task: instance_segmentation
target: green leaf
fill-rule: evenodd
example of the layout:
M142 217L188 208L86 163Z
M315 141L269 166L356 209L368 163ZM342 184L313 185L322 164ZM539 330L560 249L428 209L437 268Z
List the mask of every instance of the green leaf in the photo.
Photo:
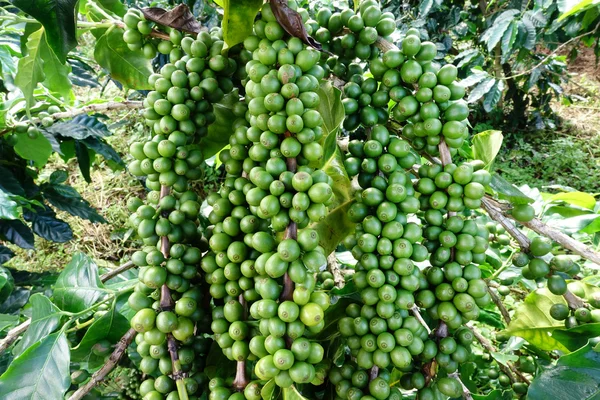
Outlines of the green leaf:
M8 75L12 75L16 72L16 68L13 60L11 51L10 46L6 45L0 45L0 73Z
M354 232L355 224L348 219L347 212L355 200L354 199L350 199L334 208L330 210L328 215L323 221L311 224L311 229L315 229L319 234L320 240L320 244L324 249L326 254L328 254L335 250L335 249L342 239L348 235Z
M34 211L25 210L24 217L26 221L31 222L31 226L34 233L47 240L59 243L67 242L73 238L73 233L68 223L57 218L55 212L47 206L43 208L35 206Z
M599 3L599 0L559 0L557 3L559 9L563 14L558 18L557 23L573 15L589 9L595 6Z
M579 207L588 209L593 210L596 204L594 196L584 192L564 192L562 193L558 193L552 196L548 200L549 202L560 201L568 203Z
M69 376L70 352L65 332L59 332L45 338L32 346L12 362L4 374L0 378L0 397L4 400L39 400L44 399L53 400L62 399L65 393L71 384Z
M77 46L76 29L76 6L78 0L11 0L12 4L19 8L36 19L43 25L47 32L48 38L48 43L63 64L66 60L66 57L69 51Z
M467 101L469 103L473 103L477 101L483 97L487 93L491 90L494 85L496 81L493 77L487 77L479 83L475 87L469 94Z
M0 314L0 332L2 332L17 325L19 322L19 315Z
M54 291L54 301L62 310L72 312L78 312L86 309L99 300L105 290L98 273L98 268L92 259L82 253L76 253L70 262L61 273L57 279Z
M586 345L589 339L600 336L600 323L590 323L581 325L568 329L558 329L553 332L552 336L571 351L574 351Z
M11 294L14 289L14 279L10 271L6 268L0 266L0 303L4 302ZM3 246L0 246L0 264L2 264L2 259L5 259L7 255L11 254L9 249ZM21 284L20 280L18 284ZM8 253L5 251L8 250Z
M530 400L546 400L550 398L564 400L592 400L600 398L600 387L597 382L600 382L600 354L592 349L592 345L589 344L577 351L562 357L557 361L556 365L545 369L544 371L536 376L528 390L527 398Z
M492 391L485 395L480 395L473 393L472 396L473 400L513 400L513 391L508 389L503 391L498 389Z
M261 390L261 396L263 400L270 400L274 399L276 395L279 391L277 386L275 383L274 379L271 379L265 384Z
M20 215L20 208L17 203L10 198L8 194L1 190L0 191L0 219L18 219Z
M558 340L552 336L552 332L557 329L564 328L564 322L558 321L552 318L549 314L549 310L552 305L557 303L566 304L566 302L562 296L557 296L550 293L548 289L544 288L537 290L526 297L523 303L518 306L514 317L508 327L504 332L508 335L521 337L526 340L531 344L542 350L548 351L559 350L568 353L569 349Z
M501 40L509 26L515 18L515 17L520 11L515 9L510 9L500 14L494 21L491 27L486 30L481 37L481 41L486 43L488 51L491 52Z
M89 327L81 341L76 347L72 349L71 356L72 360L76 362L84 362L88 370L97 368L105 362L105 357L93 354L92 347L101 340L106 340L115 345L120 339L129 329L130 325L127 319L115 310L112 309L97 320Z
M501 80L497 80L489 91L484 95L483 105L485 112L491 112L497 105L501 99L505 87L505 83Z
M475 158L484 162L487 170L489 170L502 146L503 138L502 132L497 130L488 130L476 134L472 139L472 150Z
M323 119L323 124L324 134L326 137L333 132L337 132L345 117L345 114L341 98L341 91L332 85L331 81L324 81L317 91L320 99L319 105L317 108Z
M221 0L217 3L224 9L222 24L223 39L228 47L232 47L241 42L252 34L255 17L262 6L264 0Z
M91 183L91 179L90 170L92 158L88 149L81 141L75 141L75 152L77 159L78 165L82 175L87 183Z
M34 236L29 227L19 220L0 220L0 238L8 241L24 249L34 249Z
M213 111L215 115L215 122L209 126L207 136L203 138L200 143L204 157L207 159L218 153L224 147L229 144L229 138L233 133L233 124L237 117L233 113L233 107L239 100L238 90L234 90L223 98L221 102L213 104Z
M94 222L106 223L106 221L102 216L98 214L96 210L90 206L88 202L81 198L81 195L73 188L66 185L58 184L43 187L42 193L45 199L49 201L53 206L72 215Z
M113 79L117 80L127 88L141 90L149 90L153 87L148 83L148 79L152 72L150 61L145 58L141 50L131 51L123 40L123 29L116 28L108 31L97 40L94 52L94 56L99 65L108 71Z
M507 365L508 362L515 362L519 360L519 356L512 354L506 354L498 352L493 351L489 353L497 362L503 365Z
M27 111L34 104L35 100L33 96L34 91L40 82L44 84L50 91L58 94L68 102L70 102L71 90L71 83L68 77L70 68L57 58L57 56L48 45L44 28L41 28L30 34L27 40L27 55L19 60L17 73L15 77L15 83L21 90L25 96Z
M61 319L63 315L61 310L57 306L51 302L49 298L39 292L31 296L29 300L32 312L31 319L31 324L21 339L15 347L13 354L16 356L22 353L32 345L38 342L54 332L60 325Z
M492 180L490 186L498 195L499 199L507 200L514 204L525 204L532 203L534 200L523 194L520 190L500 176L498 173L492 173Z
M302 396L298 390L295 386L296 385L292 385L291 387L283 389L283 400L308 400L306 397Z
M36 166L40 168L46 164L53 151L51 144L45 136L40 134L36 135L34 139L30 138L27 133L16 133L17 142L14 148L16 153L23 159L33 161Z
M515 42L517 36L518 30L518 26L513 20L505 32L502 38L501 46L502 54L502 63L506 62L513 51L513 46Z
M4 167L0 166L0 175L3 179L0 182L0 189L10 194L16 195L25 196L25 191L20 181L16 177L14 173L11 170Z

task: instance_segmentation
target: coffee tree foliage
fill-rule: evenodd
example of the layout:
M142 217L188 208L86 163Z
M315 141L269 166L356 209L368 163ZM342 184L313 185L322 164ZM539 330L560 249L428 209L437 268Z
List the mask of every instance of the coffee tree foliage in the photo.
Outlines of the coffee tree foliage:
M2 5L0 51L2 101L0 105L0 264L12 259L14 246L32 250L35 236L60 243L72 239L72 230L56 213L60 211L101 224L106 221L68 184L66 171L45 172L50 157L75 158L85 181L97 159L139 178L146 195L128 199L129 223L137 248L118 272L102 274L93 260L79 252L59 275L0 270L1 398L6 399L114 398L153 399L429 399L594 398L598 396L600 316L600 291L595 270L600 257L594 250L600 229L594 196L566 190L554 195L514 186L490 170L502 143L502 133L492 130L472 136L469 103L480 102L487 113L503 102L522 112L529 102L543 116L550 91L559 93L564 66L559 56L542 55L541 44L581 40L597 47L598 8L589 2L465 4L427 1L416 4L368 0L357 2L232 1L194 2L165 9L120 1L17 0ZM145 127L123 158L108 145L110 111L137 109ZM208 169L220 172L223 182L215 193L201 190ZM123 97L104 99L102 85L117 84ZM97 91L98 97L83 103L78 93Z

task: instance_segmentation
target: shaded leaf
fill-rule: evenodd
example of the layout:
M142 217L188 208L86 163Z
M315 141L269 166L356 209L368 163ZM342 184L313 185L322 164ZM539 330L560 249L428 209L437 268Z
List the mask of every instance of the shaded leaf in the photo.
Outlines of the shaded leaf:
M524 194L517 188L512 184L507 181L503 178L497 173L492 173L492 180L489 186L498 194L498 198L509 201L514 204L525 204L532 203L534 200Z
M13 350L13 354L17 356L25 351L32 345L48 336L58 329L63 315L60 309L49 300L51 299L40 293L36 293L31 296L29 300L31 307L31 324Z
M213 111L215 115L215 122L209 126L207 136L201 139L200 144L205 160L218 153L224 147L229 144L229 138L233 133L233 124L236 118L233 112L233 107L239 100L239 96L237 90L234 91L225 96L221 102L213 104Z
M528 20L524 19L520 21L520 22L526 33L525 43L524 41L523 47L529 50L531 50L535 47L536 41L536 31L534 25Z
M83 114L77 116L71 120L58 122L47 128L45 130L55 135L65 138L71 138L81 140L91 137L96 138L103 138L111 135L111 133L106 125L95 116L91 115Z
M497 80L489 91L485 94L483 104L484 110L487 112L491 112L498 104L502 97L503 91L505 87L505 83L501 80Z
M568 329L558 329L553 332L552 336L571 351L574 351L586 345L589 340L600 335L600 323L590 323L581 325Z
M15 326L19 323L20 320L18 315L17 315L0 314L0 332L11 328Z
M0 265L1 265L7 262L16 255L7 247L2 245L0 245Z
M68 223L65 222L57 218L55 212L47 206L44 208L36 207L34 212L27 210L24 213L25 220L32 223L31 224L33 232L44 239L59 243L67 242L73 238L73 233Z
M25 192L22 185L16 177L14 173L7 168L0 166L0 176L2 176L2 180L0 180L0 190L9 193L16 195L24 196Z
M50 175L49 182L52 184L59 184L63 183L67 180L68 176L68 175L67 171L61 170L56 170Z
M558 360L555 366L551 366L547 368L541 373L536 375L528 391L527 398L531 400L546 400L550 398L565 400L591 400L600 398L600 387L597 382L600 382L600 354L592 349L592 345L589 344L577 351L562 357Z
M473 103L477 101L483 97L487 93L491 90L494 85L496 81L493 77L486 77L479 83L475 87L469 94L467 101L469 103Z
M21 308L27 304L29 298L31 293L30 289L24 289L20 287L16 287L12 292L8 298L0 305L0 313L10 314L14 313L19 314Z
M96 43L94 52L94 56L99 65L105 69L110 73L111 77L130 89L145 90L149 90L153 87L148 83L148 79L152 72L149 60L145 58L141 50L131 51L123 40L123 30L118 27L107 32L100 37Z
M515 42L517 36L518 30L517 24L513 21L505 32L502 38L501 46L502 54L502 62L505 63L513 51L513 46Z
M495 19L491 27L486 30L481 37L481 41L486 43L488 51L491 52L501 40L512 21L515 19L515 15L520 11L513 9L502 12L496 19Z
M77 191L71 187L64 185L52 185L44 187L42 193L45 199L49 201L53 206L72 215L95 222L105 223L106 221L95 209L90 206L88 202L81 198L81 197Z
M319 95L320 101L319 105L317 108L323 119L323 126L325 135L338 130L342 123L345 117L345 114L341 98L341 92L338 88L334 87L330 81L325 81L320 86L316 93Z
M92 259L82 253L76 253L70 262L61 273L57 279L54 291L54 302L63 310L71 312L79 312L89 307L99 299L104 292L103 286L98 273L98 267Z
M34 236L29 227L19 220L0 220L0 237L24 249L34 249Z
M71 384L69 376L70 352L65 332L59 332L49 336L32 346L19 356L15 358L6 371L0 378L0 398L7 400L21 400L62 399L65 393Z
M274 15L279 23L287 33L295 37L302 39L305 43L318 50L322 49L321 44L311 37L307 32L301 16L298 12L292 9L288 5L287 0L272 0L270 4Z
M325 249L325 254L329 254L335 249L342 239L353 232L356 225L348 219L347 212L355 200L354 199L350 199L329 210L329 213L323 221L311 224L311 229L315 229L319 234L320 240L320 245Z
M180 4L169 11L156 7L146 8L140 9L146 19L168 27L174 28L177 30L184 31L190 33L199 33L201 30L201 26L186 4Z
M126 167L124 162L116 151L108 144L103 140L94 137L90 137L81 141L88 149L92 150L98 154L102 155L107 161L110 161L122 167Z
M44 27L47 33L48 38L48 42L59 60L64 64L67 55L70 50L77 46L76 29L76 10L77 0L11 0L12 4L19 8L39 21Z
M79 168L83 176L87 183L91 182L90 168L91 166L91 158L87 147L80 141L75 141L75 155L76 153Z

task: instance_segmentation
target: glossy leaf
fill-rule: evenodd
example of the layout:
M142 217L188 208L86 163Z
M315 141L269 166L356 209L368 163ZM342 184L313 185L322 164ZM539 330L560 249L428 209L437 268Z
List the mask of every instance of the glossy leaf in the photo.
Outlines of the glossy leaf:
M31 306L31 325L24 334L22 338L15 347L13 354L17 356L25 351L32 345L48 336L58 329L63 315L61 310L57 306L51 302L49 298L39 292L30 297L29 302Z
M0 266L0 303L5 301L10 295L14 289L14 279L10 271L6 268ZM0 247L0 256L2 250ZM0 263L1 265L1 260Z
M514 204L525 204L532 203L534 200L524 194L517 188L512 184L507 181L498 174L493 172L492 176L492 180L490 186L498 195L499 199L507 200Z
M491 166L501 148L503 140L503 136L501 131L493 130L488 130L476 134L472 139L472 150L475 158L484 162L487 170L491 167Z
M0 176L2 176L2 180L0 180L0 190L4 191L4 192L16 195L24 196L25 192L23 187L21 183L16 177L14 173L9 169L0 165Z
M223 9L223 18L221 27L223 32L223 38L228 47L232 47L241 42L253 33L253 28L254 20L263 3L263 0L222 0L218 3Z
M19 323L19 315L0 314L0 332L7 330L15 326Z
M148 82L148 79L152 72L149 60L145 58L141 50L131 51L123 40L123 29L116 28L108 31L97 40L94 52L94 56L99 65L108 71L112 78L118 81L127 88L141 90L148 90L153 88Z
M271 400L275 398L275 396L279 393L279 389L275 383L274 379L271 379L262 387L261 392L261 396L263 400Z
M76 10L77 0L10 0L14 5L33 17L43 25L48 35L48 43L63 64L67 55L70 50L77 46L76 29Z
M45 199L55 207L72 215L95 222L105 223L106 221L96 210L89 205L74 188L66 185L59 184L57 185L44 186L42 192Z
M491 52L496 46L500 41L511 23L515 18L519 11L515 9L509 9L509 10L502 12L494 21L491 27L486 30L481 37L481 41L486 43L488 51Z
M301 395L301 394L295 386L296 385L292 385L292 386L288 388L284 388L282 392L283 394L283 400L308 400L307 398Z
M505 87L505 83L501 80L497 80L489 91L484 95L483 100L483 107L486 112L490 112L497 106L501 99Z
M23 400L62 399L65 393L71 384L69 376L70 352L65 332L58 332L47 337L29 348L12 362L5 373L0 378L0 397L4 400Z
M29 227L19 220L0 220L0 238L8 241L24 249L34 249L34 236Z
M571 351L574 351L586 345L589 339L600 336L600 323L589 323L574 327L570 329L558 329L552 332L552 336Z
M1 265L9 261L15 255L8 247L1 245L0 246L0 265Z
M356 225L350 221L347 216L347 212L355 200L354 199L350 199L341 203L336 207L330 210L326 218L322 221L311 225L311 229L315 229L319 234L320 240L320 245L325 249L325 254L329 254L335 249L342 239L353 232Z
M502 54L502 62L506 62L512 53L513 51L513 46L516 40L518 29L517 25L513 20L505 32L502 38L501 46Z
M82 175L87 183L91 183L91 177L90 170L91 166L92 158L88 149L81 141L75 141L75 152L77 159L78 165Z
M91 137L96 138L103 138L111 135L111 133L107 126L95 116L91 115L83 114L77 116L71 120L58 122L47 128L45 130L55 135L65 138L71 138L81 140Z
M104 292L103 286L98 273L98 267L92 259L82 253L76 253L70 262L61 273L57 279L54 291L54 301L63 311L76 312L81 311L89 307L93 304L101 297Z
M597 382L600 382L600 354L592 349L592 345L589 344L577 351L562 357L558 360L555 366L549 367L535 377L528 391L527 398L530 400L545 400L549 399L572 400L591 400L600 398L600 387Z
M18 219L20 215L20 208L16 202L12 200L7 193L0 189L0 219Z
M236 118L233 112L233 107L238 100L239 96L236 90L225 96L221 102L213 104L213 111L215 115L215 122L209 126L207 136L203 138L200 143L204 157L207 159L218 153L224 147L229 144L229 138L233 133L233 124Z
M67 242L73 238L73 233L68 223L57 218L55 212L50 208L46 206L45 208L36 207L33 211L26 210L24 213L25 220L31 223L31 227L34 233L44 239L59 243Z
M467 101L469 103L473 103L477 101L483 97L487 93L491 90L494 85L496 81L493 77L486 77L479 83L475 87L469 94Z

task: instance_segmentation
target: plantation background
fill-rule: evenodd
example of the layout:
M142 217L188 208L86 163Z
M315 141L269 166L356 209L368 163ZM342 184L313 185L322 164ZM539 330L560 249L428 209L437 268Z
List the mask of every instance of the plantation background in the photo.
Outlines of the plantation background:
M528 228L512 239L497 221L481 211L465 212L490 228L490 249L482 268L493 301L472 329L480 333L476 363L460 371L470 390L481 388L483 394L470 398L491 400L527 396L517 390L499 390L497 373L512 370L521 382L532 383L529 399L538 399L561 392L561 380L545 388L546 380L561 366L575 373L582 357L590 357L593 364L583 388L600 397L593 379L600 378L599 346L600 322L581 318L579 327L550 316L552 302L566 303L572 310L600 308L598 251L600 236L600 2L587 0L478 1L474 2L431 0L416 1L382 0L382 11L394 14L398 29L389 40L399 44L409 28L418 30L423 41L432 41L438 49L436 61L455 65L468 94L470 135L483 134L457 151L464 159L476 159L477 140L487 140L482 146L492 154L486 167L498 181L488 195L507 202L499 210L509 216L511 207L530 202L538 223L555 239L553 255L568 258L574 269L560 275L571 282L565 297L550 295L544 278L530 280L518 271L515 260L537 235ZM128 203L147 194L143 179L128 172L131 144L146 141L149 129L140 107L149 90L128 90L144 72L140 62L128 58L119 20L128 8L187 6L197 20L209 29L221 26L224 10L211 0L136 1L122 0L40 1L45 5L67 4L78 8L78 37L56 44L49 31L35 50L31 39L40 24L24 12L27 1L0 1L0 350L13 345L11 331L28 323L42 294L54 299L57 282L67 272L97 264L102 282L107 281L113 309L93 303L93 319L81 322L78 313L61 315L56 323L67 323L71 337L81 338L88 327L123 306L116 298L137 279L135 269L114 277L110 272L130 262L141 241L132 225ZM335 265L335 289L329 275L320 275L319 290L329 292L337 306L359 299L352 279L353 255L341 237L332 261L328 258L328 266ZM201 201L220 190L226 180L225 166L217 155L209 157L193 187ZM142 379L134 369L135 355L100 384L96 391L113 399L115 393L133 391ZM28 120L38 123L49 144L42 154L11 142ZM90 373L98 369L120 338L108 332L109 348L89 350L82 362L71 360L71 373L91 364ZM30 338L25 336L7 351L0 351L0 394L6 388L6 372ZM298 1L298 5L311 11L358 6L352 1L336 0ZM223 148L234 129L217 116L217 141L213 135L203 145ZM111 101L126 104L118 110L79 113L77 109L86 105L94 107ZM49 104L78 115L54 121L47 113ZM113 24L119 45L101 43L103 30ZM159 54L147 63L155 71L168 62L169 55ZM21 194L8 195L16 180L26 188ZM9 168L22 168L23 174L6 178ZM311 393L298 393L292 400L311 398ZM562 376L570 390L579 384ZM72 375L71 391L80 385ZM61 45L74 48L57 54ZM127 331L129 322L114 331ZM491 359L495 367L483 367ZM209 225L205 214L200 224ZM217 1L232 7L235 2ZM345 129L339 136L351 136ZM128 100L138 105L128 108Z

